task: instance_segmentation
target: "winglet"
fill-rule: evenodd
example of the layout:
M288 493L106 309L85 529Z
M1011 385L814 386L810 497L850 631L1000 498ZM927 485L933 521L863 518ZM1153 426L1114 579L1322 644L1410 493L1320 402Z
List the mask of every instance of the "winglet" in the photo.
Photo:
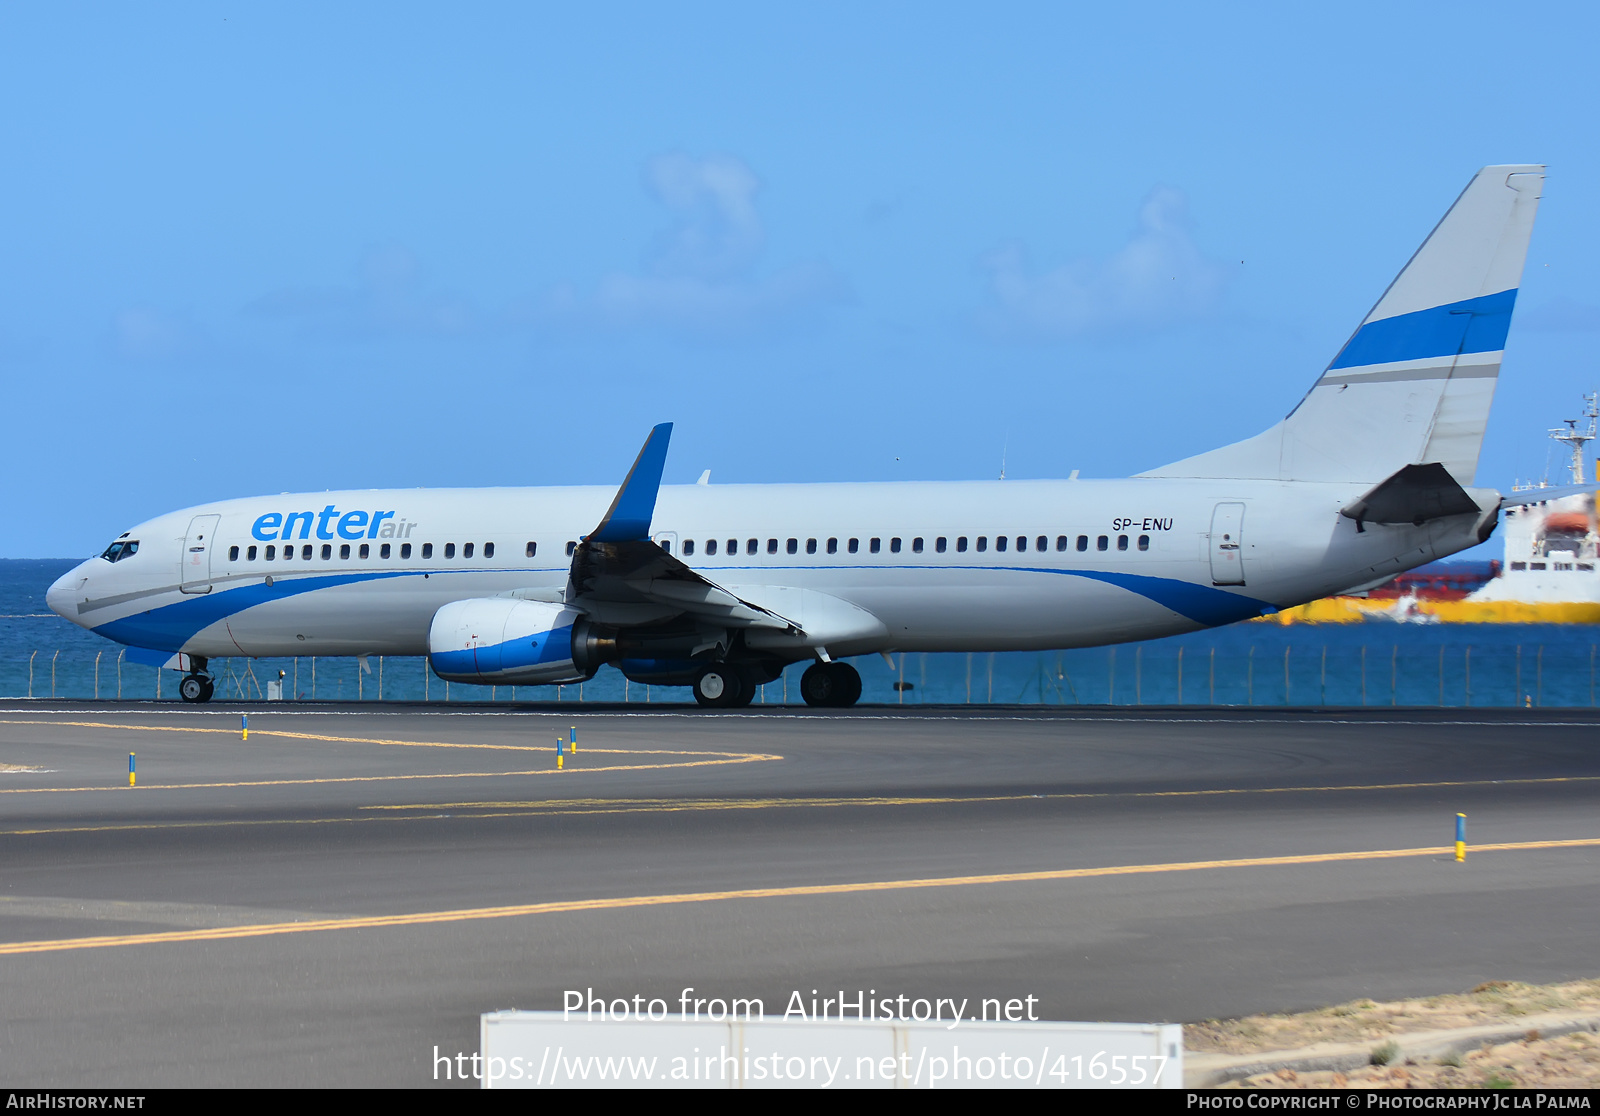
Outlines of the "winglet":
M654 427L604 517L587 539L594 542L618 542L648 539L672 428L672 423L663 423Z

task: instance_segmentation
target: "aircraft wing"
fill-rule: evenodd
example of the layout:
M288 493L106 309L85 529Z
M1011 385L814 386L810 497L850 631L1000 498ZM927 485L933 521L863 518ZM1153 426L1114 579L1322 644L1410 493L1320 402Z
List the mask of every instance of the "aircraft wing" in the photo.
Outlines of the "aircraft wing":
M656 605L708 618L733 627L774 629L792 635L805 635L799 624L773 611L743 599L711 581L650 540L650 529L672 426L664 422L652 430L611 505L595 530L580 540L574 552L565 601L575 607L600 606Z

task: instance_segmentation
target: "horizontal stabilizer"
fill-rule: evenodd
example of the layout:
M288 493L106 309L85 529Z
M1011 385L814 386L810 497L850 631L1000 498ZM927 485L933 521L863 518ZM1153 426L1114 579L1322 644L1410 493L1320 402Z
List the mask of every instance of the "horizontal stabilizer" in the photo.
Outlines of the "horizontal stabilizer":
M1431 520L1459 514L1478 513L1482 510L1442 464L1436 463L1405 466L1364 495L1341 510L1341 514L1357 521L1358 529L1367 521L1383 524L1405 524L1420 525Z
M1600 483L1583 483L1562 486L1539 488L1513 492L1501 498L1501 506L1506 507L1527 505L1600 491Z

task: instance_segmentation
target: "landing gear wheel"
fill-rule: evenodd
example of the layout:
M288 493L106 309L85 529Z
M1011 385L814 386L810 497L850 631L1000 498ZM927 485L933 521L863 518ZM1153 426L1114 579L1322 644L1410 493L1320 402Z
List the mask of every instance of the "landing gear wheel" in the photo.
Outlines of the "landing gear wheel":
M855 704L861 695L862 685L858 672L848 664L840 662L815 663L803 673L801 680L801 694L808 705L819 707L847 707Z
M747 687L739 672L726 664L714 664L703 671L697 678L693 687L695 698L700 705L712 708L726 708L736 706Z
M209 701L213 695L214 689L214 683L208 676L196 674L189 674L184 677L179 686L180 696L185 703L203 703Z

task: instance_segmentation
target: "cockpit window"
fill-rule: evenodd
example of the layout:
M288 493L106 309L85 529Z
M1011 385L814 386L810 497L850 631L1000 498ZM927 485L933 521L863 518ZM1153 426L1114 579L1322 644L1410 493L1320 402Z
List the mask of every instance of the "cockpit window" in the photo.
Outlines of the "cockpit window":
M111 544L100 556L108 561L113 563L132 556L138 551L139 544L138 540L119 540Z

